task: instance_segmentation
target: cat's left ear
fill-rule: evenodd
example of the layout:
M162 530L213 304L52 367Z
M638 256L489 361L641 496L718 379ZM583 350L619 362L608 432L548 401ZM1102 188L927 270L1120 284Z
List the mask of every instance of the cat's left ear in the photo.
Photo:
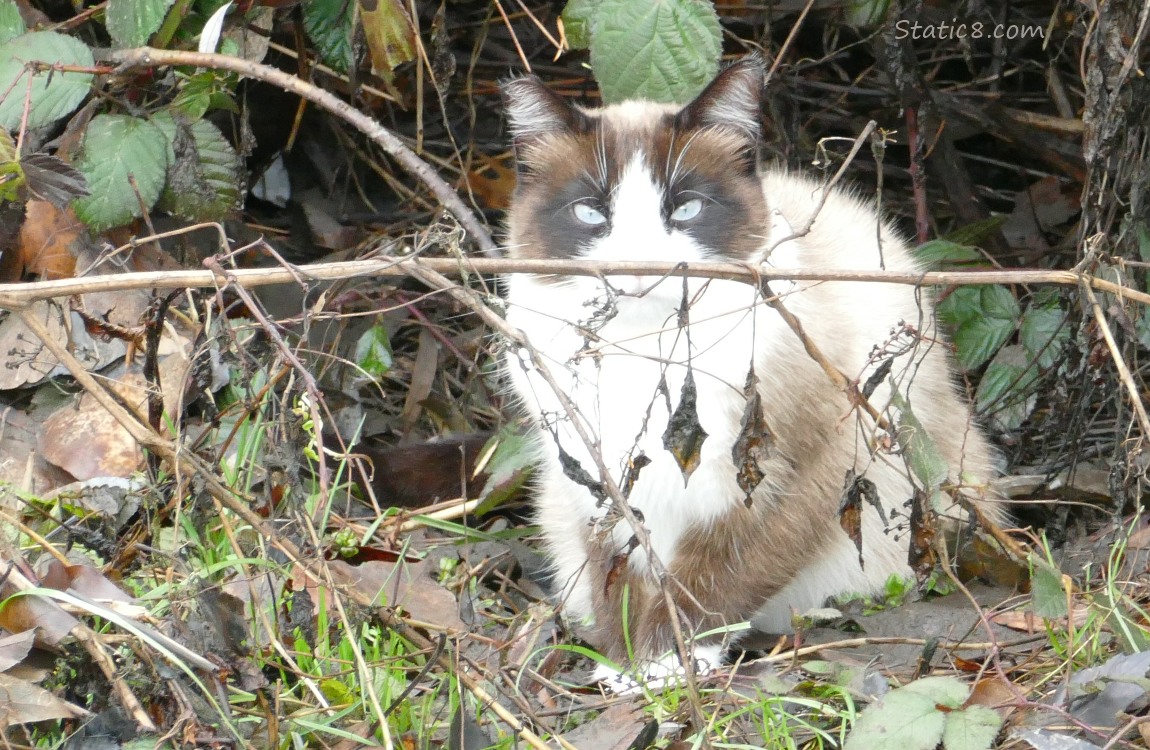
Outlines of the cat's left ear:
M721 127L726 128L744 137L750 145L757 144L761 136L760 105L765 73L764 60L757 54L751 54L726 68L689 104L676 116L676 125L682 129L706 127Z

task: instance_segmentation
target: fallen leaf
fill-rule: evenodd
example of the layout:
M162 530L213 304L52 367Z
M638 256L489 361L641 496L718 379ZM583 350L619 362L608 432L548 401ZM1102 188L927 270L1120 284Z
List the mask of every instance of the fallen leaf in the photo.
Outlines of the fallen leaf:
M454 595L430 577L426 561L393 563L384 561L369 561L355 567L340 560L332 560L328 564L336 583L352 587L374 602L394 608L401 608L416 620L433 623L446 628L464 632L467 628L458 615L458 603Z
M0 672L0 729L13 725L53 720L78 718L90 715L85 709L62 700L41 687Z
M80 624L76 618L66 612L54 601L41 596L29 595L13 596L17 590L11 585L0 586L0 626L12 633L22 633L28 631L34 631L37 645L49 647L59 646L75 627Z
M23 661L30 651L34 643L34 633L30 630L0 637L0 672L4 672Z
M47 200L31 200L26 204L24 224L21 229L19 243L25 275L33 275L44 280L71 278L75 273L76 260L82 248L91 242L84 225L70 209L59 209Z
M565 738L571 746L583 748L595 748L599 750L628 750L632 748L648 748L655 736L649 736L652 723L657 734L658 722L648 717L642 706L634 701L612 705L593 719L582 724L566 734Z

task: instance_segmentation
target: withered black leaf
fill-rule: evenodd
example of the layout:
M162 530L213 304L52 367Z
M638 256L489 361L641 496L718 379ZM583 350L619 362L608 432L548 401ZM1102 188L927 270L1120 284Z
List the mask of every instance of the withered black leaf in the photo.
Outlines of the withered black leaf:
M578 461L564 450L560 444L559 449L559 460L564 473L570 480L589 489L592 495L600 505L607 500L606 492L601 482L595 480Z
M20 161L20 166L24 173L26 187L31 194L50 203L57 208L63 210L73 198L90 195L90 191L84 177L77 169L58 158L44 153L33 153L23 157Z
M885 379L892 369L893 357L886 358L875 372L869 376L862 389L862 394L865 398L869 399L879 384Z
M860 567L865 568L863 554L861 521L864 502L876 508L885 526L886 520L875 483L864 476L858 474L852 469L848 469L844 481L844 488L838 512L841 527L854 544L858 552Z
M651 459L643 453L640 453L629 460L620 484L620 490L623 497L627 499L630 495L642 469L651 463Z
M692 369L688 364L686 376L681 390L679 403L670 417L662 437L664 448L671 452L681 470L686 485L692 473L697 469L701 459L701 448L708 435L699 422L697 407L697 392Z
M924 490L916 487L914 497L911 503L911 512L909 521L910 535L908 554L908 563L920 581L930 575L936 563L936 557L934 549L934 540L937 533L936 517L930 506L931 499Z
M732 458L737 470L736 478L739 487L745 494L744 503L749 508L752 502L752 494L765 476L765 466L772 453L774 438L764 417L761 395L758 388L758 381L753 365L748 372L743 394L746 402L742 417L740 430L732 447Z

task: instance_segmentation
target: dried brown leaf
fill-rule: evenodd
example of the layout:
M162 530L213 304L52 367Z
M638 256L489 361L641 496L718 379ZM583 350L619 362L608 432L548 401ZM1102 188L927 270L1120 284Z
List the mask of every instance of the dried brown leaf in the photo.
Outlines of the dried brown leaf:
M430 575L426 561L406 562L369 561L355 567L340 559L327 563L337 584L352 586L369 599L390 607L402 609L416 620L433 623L446 628L465 631L466 627L458 614L458 602L453 594L439 585Z
M4 672L23 661L28 654L34 644L34 632L30 630L0 637L0 672Z
M80 707L62 700L41 687L0 672L0 729L12 725L54 720L79 718L88 715L87 711Z

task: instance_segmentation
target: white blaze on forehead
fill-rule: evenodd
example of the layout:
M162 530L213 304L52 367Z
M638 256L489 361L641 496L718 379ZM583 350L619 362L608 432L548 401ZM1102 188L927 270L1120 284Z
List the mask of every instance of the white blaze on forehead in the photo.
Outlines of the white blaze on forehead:
M629 255L637 259L649 257L653 245L668 235L662 216L663 193L650 171L642 152L636 152L623 170L611 196L612 231L609 238L615 246L625 245Z
M586 254L588 258L606 260L663 261L698 261L706 257L705 251L686 232L666 227L663 215L665 197L662 186L652 173L642 152L636 152L621 171L620 176L610 195L610 233L592 242Z

